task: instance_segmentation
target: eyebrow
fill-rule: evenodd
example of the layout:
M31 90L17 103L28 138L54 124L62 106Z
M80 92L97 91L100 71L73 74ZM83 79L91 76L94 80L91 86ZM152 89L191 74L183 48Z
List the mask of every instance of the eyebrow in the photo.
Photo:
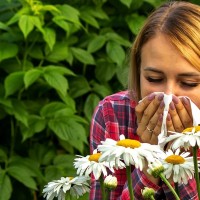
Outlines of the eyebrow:
M177 75L180 77L192 77L190 76L196 77L194 76L199 77L200 77L200 71L199 73L195 72L188 72L186 73L181 73ZM145 66L144 71L149 71L161 74L165 74L160 70L156 69L152 67L146 67Z

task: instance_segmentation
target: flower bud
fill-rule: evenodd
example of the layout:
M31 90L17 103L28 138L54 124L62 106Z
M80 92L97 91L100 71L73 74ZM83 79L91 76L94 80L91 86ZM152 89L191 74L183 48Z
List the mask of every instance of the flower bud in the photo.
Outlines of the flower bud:
M156 178L157 178L161 175L160 174L164 172L164 167L160 161L158 160L155 161L155 162L148 165L149 169L147 171L148 173Z
M105 178L104 182L104 186L109 189L112 190L116 188L117 186L117 178L115 176L109 175Z
M154 198L155 193L154 189L146 187L142 190L141 191L142 195L144 199L152 199L153 196Z

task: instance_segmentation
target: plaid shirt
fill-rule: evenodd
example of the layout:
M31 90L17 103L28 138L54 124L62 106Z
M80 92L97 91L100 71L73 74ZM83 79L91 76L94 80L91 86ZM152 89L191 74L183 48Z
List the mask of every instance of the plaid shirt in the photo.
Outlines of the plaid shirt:
M127 91L123 91L118 93L108 96L100 102L95 111L92 120L90 133L90 150L92 155L93 150L97 148L101 141L103 141L107 138L110 138L114 140L119 140L119 137L122 133L126 138L139 140L138 136L136 135L137 125L135 111L136 102L130 99ZM142 199L141 193L141 189L145 187L149 187L153 188L156 192L155 198L160 200L163 199L173 200L174 198L173 194L169 190L167 186L164 183L159 186L154 184L148 180L142 172L137 169L133 169L132 174L134 193L136 199ZM120 170L116 170L114 174L117 178L118 182L117 188L110 193L110 200L117 200L115 199L128 200L129 196L128 190L126 184L126 172L125 168ZM180 185L179 189L180 191L181 199L188 200L198 200L195 180L191 179L187 185ZM96 181L92 175L91 179L91 183L90 200L101 200L101 194L99 181Z

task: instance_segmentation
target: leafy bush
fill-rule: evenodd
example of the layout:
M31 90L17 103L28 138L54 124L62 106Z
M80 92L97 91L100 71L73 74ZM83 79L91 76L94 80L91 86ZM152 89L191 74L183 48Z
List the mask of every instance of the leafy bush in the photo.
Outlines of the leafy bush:
M66 1L48 0L44 1L34 0L1 0L0 5L0 105L0 123L1 127L0 138L0 200L42 199L41 191L47 182L54 179L58 179L62 176L71 176L75 174L73 167L73 162L75 154L89 154L89 144L88 142L90 121L95 107L101 98L112 93L126 88L128 63L126 58L133 39L143 23L148 14L164 0L70 0Z

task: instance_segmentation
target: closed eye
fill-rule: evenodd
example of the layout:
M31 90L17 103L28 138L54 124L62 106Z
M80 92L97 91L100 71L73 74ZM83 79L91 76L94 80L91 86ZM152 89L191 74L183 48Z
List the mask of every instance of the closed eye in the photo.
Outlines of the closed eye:
M163 81L163 78L158 78L146 77L146 79L150 82L155 82L155 83Z

